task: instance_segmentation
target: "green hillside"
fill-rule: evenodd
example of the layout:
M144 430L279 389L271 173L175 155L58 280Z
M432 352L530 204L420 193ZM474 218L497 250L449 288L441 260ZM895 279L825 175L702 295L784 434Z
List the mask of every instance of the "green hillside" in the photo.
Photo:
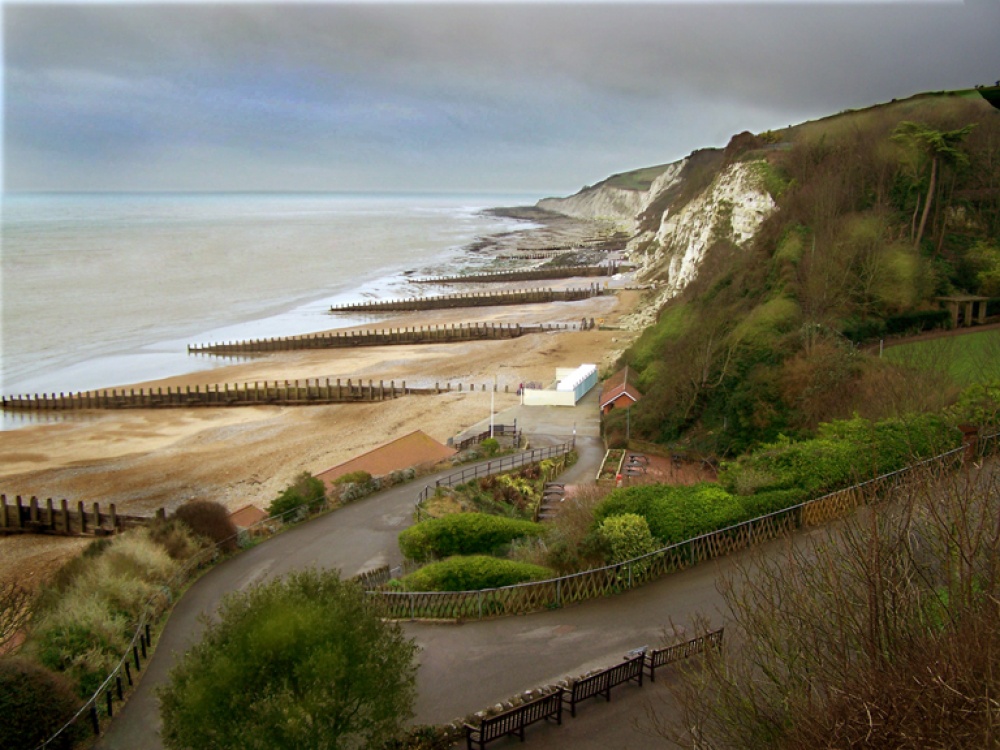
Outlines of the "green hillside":
M1000 297L1000 115L975 90L928 94L833 116L780 131L736 136L727 149L699 152L686 168L683 183L658 199L643 219L653 222L665 209L675 210L705 188L723 168L735 161L750 162L778 206L747 247L737 247L720 231L707 252L696 280L660 311L658 321L621 358L635 369L646 396L631 412L631 435L662 442L683 440L714 454L731 455L780 435L808 437L820 422L855 415L877 418L942 407L957 393L958 383L938 370L912 370L862 353L857 344L892 335L950 325L935 298L956 293ZM624 413L607 424L611 438L623 431ZM1000 313L1000 304L992 303L991 314Z

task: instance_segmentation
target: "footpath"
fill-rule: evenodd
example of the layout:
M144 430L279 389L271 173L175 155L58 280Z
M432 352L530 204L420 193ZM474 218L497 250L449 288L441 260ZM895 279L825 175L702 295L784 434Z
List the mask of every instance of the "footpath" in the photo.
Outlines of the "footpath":
M596 600L563 609L517 617L458 624L406 622L403 629L419 644L418 696L413 723L421 724L445 723L507 699L520 692L618 662L626 652L637 647L666 645L686 635L680 626L697 610L709 616L716 627L722 624L721 599L714 585L719 569L732 565L732 557L680 573L620 596ZM165 682L174 659L201 638L203 617L211 617L225 594L305 568L338 569L345 578L381 565L395 566L403 560L397 544L398 533L412 523L415 498L424 483L431 485L438 475L398 486L293 528L214 567L191 586L173 610L135 692L95 747L105 750L161 749L157 687ZM559 478L566 483L592 482L604 456L594 392L577 407L512 408L493 416L496 424L509 424L514 420L535 445L555 444L576 436L580 460ZM644 716L643 701L628 699L629 693L655 695L661 690L617 688L610 704L594 701L582 706L577 719L565 718L563 727L529 729L548 747L597 747L601 731L610 732L599 746L638 748L664 742L635 732L623 710ZM491 746L503 747L509 740L501 740Z

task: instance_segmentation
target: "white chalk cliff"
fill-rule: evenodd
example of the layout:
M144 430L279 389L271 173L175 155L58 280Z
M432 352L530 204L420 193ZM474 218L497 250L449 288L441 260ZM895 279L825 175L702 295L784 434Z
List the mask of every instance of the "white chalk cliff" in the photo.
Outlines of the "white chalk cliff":
M614 221L633 235L629 243L630 255L639 268L637 275L641 280L653 282L662 290L657 296L655 308L677 294L695 278L707 250L715 239L725 237L740 247L745 245L775 208L775 203L763 186L754 162L735 162L723 167L707 187L681 205L675 200L657 200L671 189L676 194L683 194L686 159L667 165L647 190L629 190L602 184L586 188L568 198L547 198L538 203L539 208L579 218ZM657 222L655 215L639 219L652 205L666 204Z

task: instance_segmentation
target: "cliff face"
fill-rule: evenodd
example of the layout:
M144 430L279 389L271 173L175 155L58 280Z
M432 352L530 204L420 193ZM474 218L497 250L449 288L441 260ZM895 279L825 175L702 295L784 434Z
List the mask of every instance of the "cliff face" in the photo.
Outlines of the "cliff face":
M679 292L696 276L706 250L717 239L728 239L740 247L751 240L759 227L775 207L774 199L761 187L759 178L752 163L740 162L726 167L705 190L674 213L669 209L662 215L652 251L643 258L640 274L645 278L663 283L673 296Z
M641 212L646 195L643 191L630 190L606 186L597 186L592 188L586 188L571 196L564 198L545 198L537 203L539 208L577 218L613 222L632 234L636 229L635 217Z
M754 162L736 162L720 168L704 188L699 189L692 185L688 158L665 166L645 190L626 189L605 183L586 188L568 198L549 198L538 202L540 208L580 218L610 220L627 229L633 235L628 245L632 259L638 266L638 278L661 287L656 306L680 292L696 276L706 251L715 240L726 238L738 245L746 244L775 207L773 199L763 188Z

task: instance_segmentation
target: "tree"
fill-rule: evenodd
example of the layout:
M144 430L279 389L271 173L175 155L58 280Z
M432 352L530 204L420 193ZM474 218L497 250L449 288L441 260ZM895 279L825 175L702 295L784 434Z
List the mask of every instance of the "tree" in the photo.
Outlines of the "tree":
M957 166L969 163L968 156L958 148L971 132L975 125L969 125L953 131L939 131L920 123L905 121L898 125L893 135L894 140L906 143L915 148L920 156L930 161L930 169L927 192L921 217L914 243L915 247L919 248L937 186L939 165L943 164Z
M0 730L0 748L34 748L57 732L74 714L77 708L77 700L69 683L65 678L28 659L9 657L0 659ZM47 746L55 750L72 747L80 732L76 726L71 726L61 733L56 740Z
M681 710L675 721L650 714L655 730L682 746L724 748L907 747L996 748L1000 740L993 697L1000 688L1000 630L995 626L1000 598L1000 487L994 465L978 469L971 463L961 472L944 477L930 470L897 487L883 504L861 509L828 530L827 538L803 535L790 540L784 555L760 548L739 563L721 585L729 615L725 634L730 647L686 671L676 694Z
M160 692L164 744L172 750L194 748L209 750L228 748L299 749L367 748L379 746L398 732L402 722L411 717L415 691L414 643L404 638L399 624L381 619L376 605L356 583L341 580L337 571L305 571L225 597L216 622L209 623L202 641L192 648L171 671L169 682Z
M14 581L0 582L0 653L4 652L6 646L18 633L26 625L32 614L32 602L33 598L30 592L15 582Z

